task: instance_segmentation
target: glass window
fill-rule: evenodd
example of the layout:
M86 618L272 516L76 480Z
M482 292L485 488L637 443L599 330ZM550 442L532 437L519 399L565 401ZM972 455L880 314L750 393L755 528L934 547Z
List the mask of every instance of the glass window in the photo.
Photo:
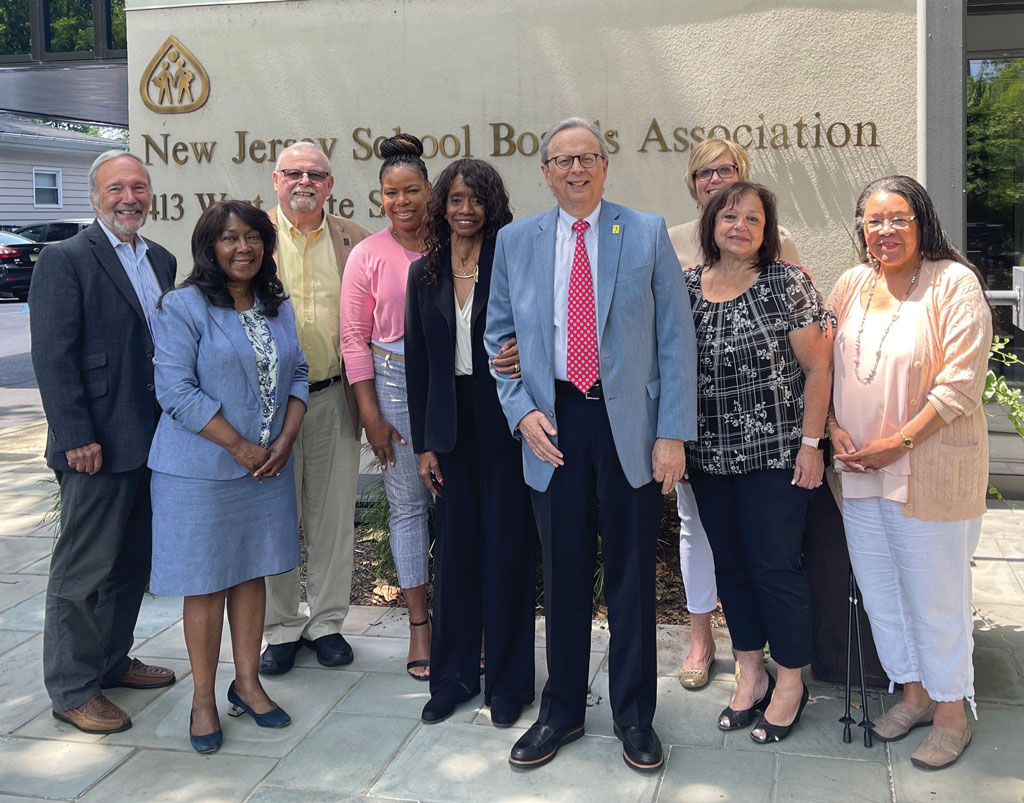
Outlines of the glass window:
M35 207L61 207L61 171L57 169L33 168L34 203Z
M45 51L49 53L64 53L90 51L94 49L93 7L92 0L46 0L45 5L46 14Z
M967 255L983 273L991 289L1010 289L1012 285L1012 266L1021 265L1024 248L1024 78L1024 57L971 59L967 85ZM1011 312L1008 307L996 307L995 333L1011 337L1010 346L1019 356L1024 357L1024 334L1012 325ZM1024 384L1024 368L1005 370L1008 380Z
M5 0L0 6L0 57L9 56L31 56L31 50L29 0Z
M125 0L109 0L109 26L106 46L108 50L126 50L126 33Z
M19 235L34 242L41 242L44 230L44 225L36 225L18 231Z
M51 223L49 229L47 239L53 241L65 240L77 234L80 228L79 224L73 223Z

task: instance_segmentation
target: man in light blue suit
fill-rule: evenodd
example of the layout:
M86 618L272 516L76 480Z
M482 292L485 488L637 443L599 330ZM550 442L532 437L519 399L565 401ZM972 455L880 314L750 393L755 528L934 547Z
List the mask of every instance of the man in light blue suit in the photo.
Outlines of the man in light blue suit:
M531 488L543 553L549 679L543 693L538 720L514 746L509 759L514 768L534 768L551 760L561 746L583 736L588 680L592 594L598 534L601 538L611 639L609 663L611 707L627 766L652 772L663 764L663 751L652 724L656 704L655 559L662 498L685 473L684 441L696 438L695 349L693 322L682 275L662 218L601 200L609 162L600 133L582 118L570 118L551 127L541 146L542 171L558 202L557 208L510 224L498 233L484 345L492 357L510 336L518 337L522 378L513 380L496 373L500 400L511 429L522 440L525 477Z

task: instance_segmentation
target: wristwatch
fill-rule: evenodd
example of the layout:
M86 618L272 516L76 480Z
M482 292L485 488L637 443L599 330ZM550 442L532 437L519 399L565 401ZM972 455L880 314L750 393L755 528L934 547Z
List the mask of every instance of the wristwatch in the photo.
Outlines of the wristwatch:
M897 433L902 440L902 442L905 448L910 449L914 448L914 443L913 439L907 436L898 428Z
M801 443L812 448L818 449L821 439L819 438L812 438L804 435L801 439Z

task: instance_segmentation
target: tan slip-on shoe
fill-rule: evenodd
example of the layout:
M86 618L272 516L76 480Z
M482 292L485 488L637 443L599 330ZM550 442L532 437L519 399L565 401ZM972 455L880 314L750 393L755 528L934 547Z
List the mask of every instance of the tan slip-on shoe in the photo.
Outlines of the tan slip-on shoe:
M937 704L933 701L923 709L914 708L901 702L896 704L883 715L876 720L871 730L872 734L881 741L886 742L898 741L906 736L913 728L932 724L933 719Z
M706 686L710 679L710 671L715 659L715 644L713 640L707 661L703 668L699 669L684 669L680 668L678 675L679 681L682 687L688 690L698 690Z
M56 719L67 723L86 733L99 734L108 734L122 732L132 727L131 719L127 713L103 695L99 693L82 706L62 712L53 711L52 715Z
M137 659L132 658L130 662L129 668L123 675L116 679L102 683L100 687L104 689L121 687L133 689L149 689L166 687L173 684L176 680L173 670L163 667L148 665Z
M955 763L971 741L971 732L969 726L965 724L962 733L958 734L951 733L934 726L911 755L911 762L918 768L928 770L937 770L945 768Z

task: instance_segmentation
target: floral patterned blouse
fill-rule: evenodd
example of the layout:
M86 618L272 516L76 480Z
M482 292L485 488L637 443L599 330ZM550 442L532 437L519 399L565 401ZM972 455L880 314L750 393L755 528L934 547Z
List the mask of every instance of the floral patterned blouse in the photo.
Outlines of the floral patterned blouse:
M270 445L271 427L276 408L276 391L278 367L278 357L277 346L265 317L256 304L249 310L236 312L255 354L261 402L261 422L259 440L259 445L266 448Z
M697 346L698 440L687 444L688 461L707 473L721 475L743 474L759 470L792 468L801 444L805 378L789 340L789 333L817 322L825 330L831 318L808 274L798 267L776 261L764 268L749 289L733 300L711 303L704 298L700 281L706 266L701 265L685 273L694 318Z

